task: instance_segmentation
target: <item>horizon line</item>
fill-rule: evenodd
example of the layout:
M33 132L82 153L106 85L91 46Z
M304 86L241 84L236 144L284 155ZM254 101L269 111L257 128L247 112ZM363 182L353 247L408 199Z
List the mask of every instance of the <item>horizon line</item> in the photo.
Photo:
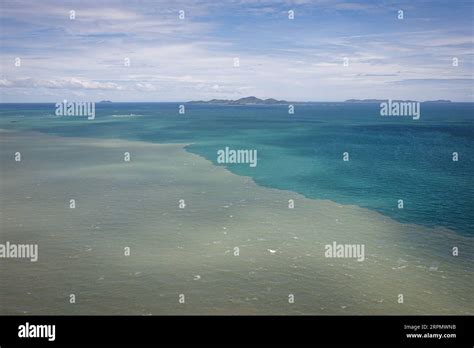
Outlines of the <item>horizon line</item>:
M398 101L409 101L413 102L428 103L474 103L474 100L450 100L439 99L419 101L411 99L382 99L374 98L360 99L352 98L352 99L333 101L290 101L282 100L289 103L377 103L377 101L389 101L387 100ZM202 100L180 101L105 101L107 102L100 101L68 100L74 102L93 102L97 104L109 104L132 103L185 103L202 104L207 102L210 100ZM57 99L56 101L30 101L24 102L14 101L4 102L0 101L0 104L54 104L58 103ZM246 105L285 105L281 103L279 104L252 104L250 103ZM228 100L234 101L236 100L229 99ZM370 101L375 99L376 101Z

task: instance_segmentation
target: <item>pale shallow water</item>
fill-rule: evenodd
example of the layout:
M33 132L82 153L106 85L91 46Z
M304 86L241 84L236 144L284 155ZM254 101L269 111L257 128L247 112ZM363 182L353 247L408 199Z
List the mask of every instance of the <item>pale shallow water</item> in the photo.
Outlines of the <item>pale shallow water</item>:
M2 314L348 314L474 314L471 289L473 277L472 238L440 228L436 229L397 222L381 214L355 206L342 205L329 201L308 199L293 192L259 187L250 178L236 175L184 150L184 144L163 145L131 141L57 137L36 133L1 132L1 241L20 243L39 243L39 261L1 259L0 310ZM333 242L365 244L366 261L361 262L351 259L329 259L324 257L324 246ZM125 150L133 155L130 163L122 162ZM13 162L13 153L22 152L22 162ZM459 247L460 255L455 257L450 254L453 246ZM178 209L179 199L186 199L186 209ZM76 199L77 209L69 209L70 198ZM295 209L288 209L288 199L295 199ZM288 294L295 294L295 304L288 304ZM186 295L186 304L177 303L181 293ZM76 304L68 303L71 292L76 295ZM124 256L124 247L131 247L131 256ZM404 304L397 303L398 294L404 294ZM240 256L233 256L235 246L240 248Z

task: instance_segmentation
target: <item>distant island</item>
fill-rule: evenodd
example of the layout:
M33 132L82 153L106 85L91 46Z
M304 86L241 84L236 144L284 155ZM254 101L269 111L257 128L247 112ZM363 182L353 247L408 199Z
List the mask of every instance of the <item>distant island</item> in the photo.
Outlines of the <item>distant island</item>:
M244 105L263 104L267 105L284 104L289 104L290 102L283 100L277 100L272 98L266 99L262 99L252 96L246 97L235 100L219 99L214 99L207 101L191 101L188 103L205 104L215 104L238 105Z
M299 101L294 101L278 100L273 98L263 99L258 98L254 96L250 96L248 97L244 97L236 100L228 99L212 99L207 101L201 100L189 101L185 103L200 104L210 104L233 105L278 105L301 104L306 104L321 103L323 102ZM387 102L387 99L349 99L344 101L344 103L378 103ZM421 103L450 103L453 101L449 100L440 99L438 100L427 100ZM396 99L391 102L418 102L414 100L402 100ZM108 100L102 100L97 103L113 103L112 101Z
M387 102L387 99L348 99L350 100L346 100L343 102L350 103L378 103ZM424 101L424 103L451 103L451 100L427 100L429 101ZM411 100L392 100L392 102L415 102L417 101Z

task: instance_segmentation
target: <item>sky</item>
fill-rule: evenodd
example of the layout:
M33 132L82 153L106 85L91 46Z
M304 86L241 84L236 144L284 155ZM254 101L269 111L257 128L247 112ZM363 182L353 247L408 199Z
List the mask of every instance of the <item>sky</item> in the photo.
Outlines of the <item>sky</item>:
M184 1L156 0L92 0L70 1L0 0L0 102L57 102L66 99L72 101L156 102L218 99L235 99L247 96L282 99L292 101L342 101L348 99L389 99L474 101L474 51L473 32L474 2L469 0L424 1L272 0L188 0ZM294 11L294 19L289 19L289 11Z

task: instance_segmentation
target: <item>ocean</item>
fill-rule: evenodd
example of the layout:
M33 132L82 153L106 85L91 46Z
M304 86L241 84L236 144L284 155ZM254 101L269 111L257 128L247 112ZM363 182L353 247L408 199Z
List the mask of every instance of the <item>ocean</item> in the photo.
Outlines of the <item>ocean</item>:
M175 103L98 103L96 107L96 117L93 121L82 117L56 117L54 104L1 104L0 128L30 130L63 136L111 138L159 143L191 143L186 149L217 164L217 151L226 147L237 149L254 149L258 151L258 165L254 168L244 164L228 165L228 169L236 174L250 177L261 186L293 191L313 199L325 199L344 204L355 205L374 210L402 222L414 223L432 227L441 226L466 235L472 235L474 224L474 186L472 180L474 169L474 103L421 103L421 118L415 121L410 117L381 117L379 103L324 103L296 104L294 115L289 115L287 105L245 105L239 106ZM185 105L185 114L179 114L179 105ZM349 153L349 161L343 161L343 152ZM458 161L453 161L453 152L458 152ZM398 208L398 200L403 200L403 209Z
M348 103L295 104L295 114L289 116L287 105L243 106L185 104L185 114L179 114L180 103L98 103L95 118L56 116L54 104L0 104L0 245L27 244L37 248L35 259L1 258L0 314L126 314L141 315L172 314L322 315L397 314L473 314L473 190L472 185L473 103L421 104L421 119L381 117L378 104ZM257 151L257 165L218 163L218 151L227 148ZM339 255L326 249L338 245L353 246L357 255ZM453 162L453 152L457 152L458 160Z

